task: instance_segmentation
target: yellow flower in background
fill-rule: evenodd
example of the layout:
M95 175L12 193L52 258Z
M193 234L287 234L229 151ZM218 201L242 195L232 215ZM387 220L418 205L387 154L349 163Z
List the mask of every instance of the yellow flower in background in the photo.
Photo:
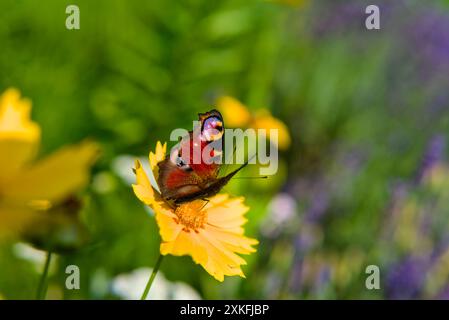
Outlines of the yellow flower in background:
M265 109L261 109L252 115L247 107L235 98L228 96L223 96L217 99L217 107L222 114L226 121L225 125L231 127L262 129L267 130L268 135L270 129L278 129L278 142L277 147L281 150L287 150L291 143L291 138L287 126L280 120L272 116L269 110Z
M0 234L0 238L17 235L22 232L39 218L40 222L45 211L62 204L76 192L86 185L89 180L89 170L98 155L98 146L93 142L85 141L77 145L64 147L46 158L36 160L36 156L40 142L40 127L30 119L31 102L20 97L20 92L15 89L7 89L0 98Z
M243 217L249 208L243 204L244 198L231 198L225 194L220 194L210 198L207 204L202 200L197 200L179 205L175 207L164 201L157 190L153 188L148 177L142 167L141 163L137 159L135 169L137 182L133 186L134 192L139 199L154 210L162 241L160 247L160 251L162 255L170 254L175 256L190 255L195 263L199 264L211 275L219 281L223 281L225 276L244 276L241 266L246 264L245 260L237 254L247 254L257 251L251 246L256 245L259 241L244 236L243 226L247 220ZM158 168L157 164L165 158L167 145L158 142L155 153L150 153L149 158L150 166L156 181L158 176Z
M291 142L290 134L286 125L280 120L272 116L270 112L266 109L260 109L256 114L252 122L251 127L258 129L266 129L268 134L270 129L278 129L278 148L282 150L286 150L290 146Z
M40 129L38 125L30 120L31 102L26 99L20 99L20 94L18 90L12 89L7 89L0 98L0 155L0 182L17 173L24 164L35 155L38 149L38 145L40 140Z
M252 120L252 116L246 106L236 99L232 97L228 96L223 96L217 99L217 106L221 113L224 119L226 119L226 126L233 127L247 127Z

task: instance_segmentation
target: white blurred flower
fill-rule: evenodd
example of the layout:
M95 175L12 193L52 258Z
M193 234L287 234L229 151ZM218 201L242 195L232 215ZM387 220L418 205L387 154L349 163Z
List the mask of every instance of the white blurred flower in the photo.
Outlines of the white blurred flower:
M112 292L123 299L130 300L138 300L141 296L152 272L152 268L140 268L126 274L121 274L114 278L112 284ZM166 279L160 271L159 271L155 278L147 299L148 300L166 300L170 299L175 300L196 300L201 299L198 293L193 288L186 284L181 282L171 282Z
M16 243L13 247L13 252L15 256L19 258L27 261L32 264L36 271L41 272L43 267L45 263L47 253L44 251L35 248L25 243ZM51 273L55 270L54 258L50 266L49 272Z
M135 180L135 176L132 170L133 167L134 169L134 162L137 157L130 155L120 155L115 158L112 161L111 167L113 172L117 174L127 185L133 184ZM143 163L146 161L142 161Z
M268 206L269 213L261 228L261 232L266 236L275 236L278 232L281 227L294 219L296 215L297 209L296 201L290 194L286 193L279 193L271 200Z
M294 217L296 212L297 207L295 199L287 193L279 193L272 199L269 205L270 215L274 223L278 224L282 224L288 221Z
M174 282L173 285L172 291L174 294L171 298L171 299L176 300L200 300L201 298L199 294L190 286L185 283L181 282Z
M148 157L140 156L140 157L129 155L120 155L115 158L112 162L111 168L114 173L118 176L128 185L132 185L135 181L135 175L132 170L134 168L136 160L139 160L145 172L149 178L152 185L155 186L157 185L152 171L149 164ZM154 216L154 212L152 210L149 206L144 206L145 210L152 216Z
M152 185L157 185L155 181L149 164L148 157L142 156L139 157L131 155L118 155L112 162L111 167L114 173L115 173L128 185L135 183L135 175L132 170L134 167L136 160L139 160L145 172L149 178Z

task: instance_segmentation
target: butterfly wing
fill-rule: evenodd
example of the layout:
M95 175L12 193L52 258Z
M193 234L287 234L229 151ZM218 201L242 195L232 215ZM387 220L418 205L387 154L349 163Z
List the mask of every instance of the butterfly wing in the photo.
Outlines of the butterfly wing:
M220 112L213 110L199 115L201 125L190 132L188 136L183 138L177 147L173 148L169 156L158 164L159 170L158 184L163 198L180 202L204 197L209 195L210 186L217 182L217 178L220 167L220 161L210 161L216 159L221 160L221 146L223 129L223 122ZM218 144L220 148L215 148Z
M181 168L172 162L169 157L168 157L158 164L159 170L158 184L161 192L162 197L168 200L174 200L188 196L190 194L195 194L202 191L201 186L202 184L198 176L192 171Z

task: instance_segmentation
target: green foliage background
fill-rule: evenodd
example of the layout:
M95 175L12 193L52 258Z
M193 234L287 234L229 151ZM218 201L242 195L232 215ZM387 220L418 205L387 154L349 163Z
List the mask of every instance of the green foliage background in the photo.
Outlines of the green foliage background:
M365 1L350 1L360 11L352 17L332 10L344 2L322 1L298 1L293 5L277 2L246 0L118 1L2 0L0 7L0 91L14 85L33 101L33 119L42 126L42 156L66 144L92 137L102 145L102 157L94 168L93 177L107 179L108 192L100 192L91 185L83 196L86 203L83 216L92 236L89 245L72 254L61 256L50 284L63 287L65 280L64 265L77 264L82 272L81 291L63 291L66 299L116 298L109 288L110 280L118 274L156 263L159 239L156 223L111 166L119 154L146 155L158 140L167 140L172 128L187 127L199 112L208 110L218 96L225 94L236 97L252 109L267 108L288 125L294 142L289 150L281 153L280 173L266 181L237 180L225 189L232 194L245 196L250 207L247 233L262 240L257 254L248 256L247 279L227 278L223 284L216 282L188 257L167 257L161 269L169 280L186 282L195 288L203 298L386 298L388 291L366 291L364 266L375 263L387 269L392 260L403 256L398 250L385 250L380 236L392 194L393 181L413 179L429 140L436 134L448 135L447 95L443 100L444 107L433 113L429 110L433 97L447 89L447 77L431 71L432 80L421 73L414 42L407 50L403 41L410 23L403 11L417 17L429 7L447 17L447 4L440 0L424 5L404 1L401 8L386 14L385 24L380 31L368 31L363 27ZM298 236L311 228L303 219L313 203L312 198L321 192L329 199L325 218L314 224L322 237L312 251L321 256L323 266L336 256L364 252L360 265L346 267L347 281L339 281L335 272L325 286L294 288L295 263L308 258L294 246ZM29 263L16 257L9 245L0 249L0 292L8 299L25 299L33 297L39 274ZM260 228L268 214L268 203L279 191L287 191L297 200L299 224L272 238L261 236ZM65 28L65 7L77 3L81 13L81 30L70 31ZM332 15L341 16L345 29L335 26L322 35L314 31L317 26L331 20ZM306 195L289 186L304 179L314 186ZM350 166L352 154L360 155L356 168ZM447 206L438 211L446 226Z

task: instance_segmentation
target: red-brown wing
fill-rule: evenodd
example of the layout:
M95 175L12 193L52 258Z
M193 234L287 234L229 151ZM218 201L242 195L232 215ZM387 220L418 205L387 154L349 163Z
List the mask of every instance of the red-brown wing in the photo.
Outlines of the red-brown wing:
M191 170L195 172L199 179L197 180L208 180L217 178L220 164L214 163L213 160L215 156L216 151L211 148L210 142L197 140L194 140L193 134L191 131L189 134L189 139L182 140L178 149L179 156L184 162L188 164ZM194 143L197 143L201 146L198 148L194 148ZM187 155L183 154L183 150L189 150Z
M200 163L194 163L193 158L191 156L190 168L203 180L209 180L216 179L218 175L220 164L215 163L213 162L214 154L214 150L210 150L209 152L204 152L205 148L210 148L210 145L206 142L201 142L201 152L204 153L201 158ZM190 153L193 154L194 150Z
M202 190L200 186L201 182L193 171L187 171L180 168L171 162L169 157L158 164L159 170L158 185L160 189L162 197L166 199L176 199L184 197L190 194L194 194Z

